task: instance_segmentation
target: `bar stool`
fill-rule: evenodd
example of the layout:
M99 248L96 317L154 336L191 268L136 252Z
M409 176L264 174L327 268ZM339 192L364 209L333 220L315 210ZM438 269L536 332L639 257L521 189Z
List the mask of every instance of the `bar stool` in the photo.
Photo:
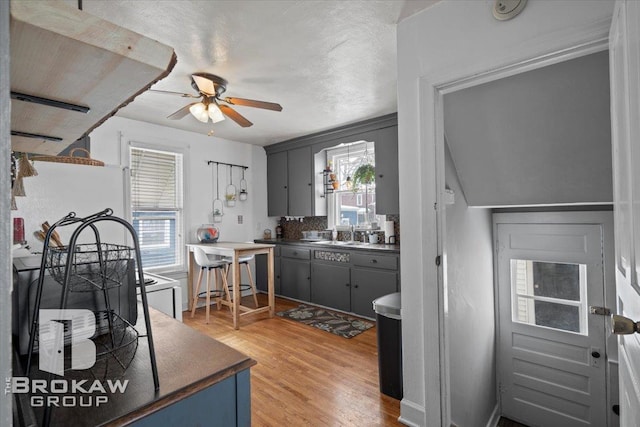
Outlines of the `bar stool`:
M238 259L238 264L246 267L249 283L247 284L239 284L239 288L240 292L248 290L251 290L254 302L256 307L258 307L257 292L254 281L252 276L250 267L249 262L254 259L255 255L249 255L245 256L240 256ZM228 262L226 274L228 275L229 271L231 270L230 266L233 261L232 257L224 257L223 259ZM228 302L231 303L231 299L229 298Z
M227 282L226 273L229 263L226 259L213 259L208 256L202 248L198 247L194 247L194 258L196 263L200 267L200 271L193 299L191 317L194 317L197 304L199 298L206 298L206 323L209 324L211 297L214 294L214 301L220 310L224 293L227 300L230 301L228 286ZM207 271L207 291L200 293L200 288L205 268ZM211 289L211 273L213 269L214 275L215 289ZM222 288L218 283L218 272L222 279Z

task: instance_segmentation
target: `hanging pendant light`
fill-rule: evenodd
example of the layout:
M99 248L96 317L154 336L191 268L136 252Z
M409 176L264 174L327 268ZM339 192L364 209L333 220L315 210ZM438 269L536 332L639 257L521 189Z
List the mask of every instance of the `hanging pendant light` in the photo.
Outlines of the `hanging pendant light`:
M205 104L201 102L200 102L193 104L189 109L190 113L198 120L204 123L207 123L209 119L209 114L208 116L207 108Z
M207 108L208 114L214 124L215 123L225 120L225 118L215 99L211 98L210 102Z

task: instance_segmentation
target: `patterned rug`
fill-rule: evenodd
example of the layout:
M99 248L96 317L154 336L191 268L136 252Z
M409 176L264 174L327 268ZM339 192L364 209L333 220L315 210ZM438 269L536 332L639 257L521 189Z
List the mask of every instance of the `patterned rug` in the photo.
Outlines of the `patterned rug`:
M289 319L318 328L319 329L347 338L351 338L371 328L374 324L358 318L317 307L309 306L303 304L295 308L278 313L276 315Z

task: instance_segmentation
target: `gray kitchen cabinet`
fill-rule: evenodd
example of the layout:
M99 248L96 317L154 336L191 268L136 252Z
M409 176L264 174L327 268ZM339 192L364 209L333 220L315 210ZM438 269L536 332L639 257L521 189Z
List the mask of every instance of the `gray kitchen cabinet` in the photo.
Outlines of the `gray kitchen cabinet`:
M255 266L256 276L255 280L257 289L263 292L268 292L267 255L261 254L255 256ZM275 294L280 295L281 293L280 262L280 247L276 246L274 249L274 288Z
M399 187L398 144L398 139L397 126L392 126L380 129L379 128L377 137L375 141L376 203L376 214L399 214L399 202L398 193Z
M288 215L288 194L287 151L283 152L278 152L267 155L267 178L268 216L284 216Z
M281 257L281 295L287 297L307 302L310 301L310 261L306 260L284 257Z
M339 263L324 263L314 262L311 266L311 302L317 304L345 311L350 311L351 307L350 284L350 268L348 264L346 266Z
M288 215L295 216L313 216L312 208L313 188L313 174L311 150L310 146L300 147L287 151L288 159Z
M365 268L353 267L351 270L351 310L353 313L371 318L375 318L375 313L372 307L372 302L377 298L398 291L398 275L396 271L370 268Z

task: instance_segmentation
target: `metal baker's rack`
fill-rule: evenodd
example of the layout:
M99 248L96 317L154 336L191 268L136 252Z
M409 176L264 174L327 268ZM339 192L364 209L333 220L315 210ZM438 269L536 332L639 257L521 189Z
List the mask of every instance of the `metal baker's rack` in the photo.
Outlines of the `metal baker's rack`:
M104 309L95 312L95 332L91 338L96 346L95 363L90 372L96 379L122 376L135 356L139 337L147 337L151 365L155 391L159 389L159 382L146 293L145 289L140 250L136 231L130 223L121 218L114 216L110 208L85 217L77 217L75 212L71 212L50 227L45 236L40 270L30 332L26 373L28 377L31 368L36 342L42 335L39 330L39 314L45 275L48 270L52 278L62 286L61 298L59 306L61 310L66 309L69 292L96 292L96 299L102 294ZM110 289L121 286L128 280L133 261L136 266L144 316L146 335L140 335L132 324L112 309L109 293ZM97 224L111 222L124 226L132 238L133 247L102 242ZM76 225L67 246L51 246L52 236L57 236L56 228ZM64 345L72 344L72 334L58 327L58 336L54 337L56 343L64 341ZM92 243L76 243L85 229L93 239ZM39 343L39 352L43 351L43 343ZM73 333L77 333L75 324Z

